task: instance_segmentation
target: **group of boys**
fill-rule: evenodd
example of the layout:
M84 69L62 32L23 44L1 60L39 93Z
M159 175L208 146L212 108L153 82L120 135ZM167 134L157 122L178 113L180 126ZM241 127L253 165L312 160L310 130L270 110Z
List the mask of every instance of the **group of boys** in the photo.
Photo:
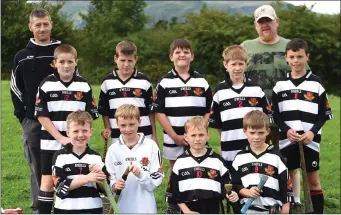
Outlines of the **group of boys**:
M100 197L101 183L108 179L113 192L122 191L118 201L119 210L123 213L157 213L157 208L153 190L160 185L164 176L162 160L157 141L155 121L155 116L163 129L163 157L169 161L169 179L166 194L168 205L168 213L179 210L183 213L223 213L222 199L243 205L248 198L256 198L246 213L268 213L275 205L279 205L278 213L289 213L289 205L287 194L288 171L299 168L298 142L303 142L308 172L310 187L322 193L318 172L319 166L319 144L321 140L321 129L325 121L333 117L327 96L319 78L304 67L309 58L307 43L301 39L293 39L286 45L286 59L291 69L286 79L276 83L272 95L274 104L270 105L262 89L247 79L244 73L247 63L247 51L241 46L235 45L227 47L223 52L223 65L227 71L225 79L216 86L213 95L209 85L205 78L191 67L194 56L191 41L184 39L175 39L170 46L170 59L174 64L172 69L158 82L154 95L151 83L146 75L136 69L137 51L135 44L129 41L122 41L116 47L115 60L117 67L104 78L101 86L98 111L91 87L87 81L75 72L77 64L77 51L70 45L62 44L55 49L53 65L57 71L44 79L39 86L35 104L35 115L41 124L41 155L42 173L39 197L39 213L51 213L55 194L54 213L102 213L103 205ZM112 141L103 164L99 154L90 148L88 143L93 131L92 120L98 118L98 114L102 115L104 126L101 136L106 142L110 137ZM266 142L266 138L270 132L269 126L275 122L280 128L280 152ZM214 152L208 145L208 127L218 129L221 143L221 155ZM323 196L322 199L313 199L315 213L323 213ZM260 175L267 175L269 179L261 190L256 187L260 181ZM232 184L234 191L227 194L224 184ZM123 181L122 176L127 169L129 173L127 178Z

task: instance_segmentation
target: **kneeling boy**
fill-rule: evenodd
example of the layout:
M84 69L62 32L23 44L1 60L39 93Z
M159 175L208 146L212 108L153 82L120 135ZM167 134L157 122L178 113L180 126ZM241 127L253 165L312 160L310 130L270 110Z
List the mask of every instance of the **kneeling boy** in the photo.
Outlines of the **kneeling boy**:
M240 202L242 204L246 203L247 198L255 198L252 204L246 212L247 213L268 213L274 206L279 205L281 209L278 213L289 213L289 204L287 201L287 189L288 171L283 159L277 150L275 150L273 145L269 146L265 141L266 137L270 132L268 116L263 112L256 110L246 114L243 120L243 127L244 132L247 137L249 144L246 149L239 152L234 159L231 171L233 182L233 186L236 191L242 198ZM257 187L260 181L260 175L267 175L268 179L261 191Z
M208 132L208 122L202 116L196 116L189 119L185 124L185 139L191 148L185 150L185 152L177 158L172 171L171 182L173 195L180 208L182 213L193 213L216 214L223 211L220 211L222 204L221 200L226 196L230 201L234 202L238 201L238 197L237 193L233 191L230 195L225 194L224 184L230 183L231 178L224 159L210 148L206 147L206 143L209 137Z
M79 110L68 115L67 120L67 135L71 138L71 143L64 145L64 147L56 152L53 157L53 164L52 168L53 172L52 177L54 182L56 193L56 200L54 208L54 214L62 214L87 213L85 214L95 213L99 214L103 213L102 202L99 192L98 184L106 179L105 171L109 175L106 171L100 155L88 146L88 142L92 134L92 117L88 112Z
M139 108L133 105L127 104L122 105L116 110L115 115L118 127L121 133L117 142L113 143L109 148L107 153L105 162L111 177L110 185L113 191L122 190L122 191L118 200L118 208L121 213L156 213L157 209L153 190L160 185L164 176L161 166L162 160L158 146L153 140L145 137L143 133L138 133L138 129L141 122ZM127 166L131 172L128 176L126 182L121 178Z

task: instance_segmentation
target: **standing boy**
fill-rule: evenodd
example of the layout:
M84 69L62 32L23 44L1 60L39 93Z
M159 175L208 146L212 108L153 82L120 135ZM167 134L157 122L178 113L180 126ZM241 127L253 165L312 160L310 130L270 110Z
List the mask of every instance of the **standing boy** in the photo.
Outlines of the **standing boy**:
M225 184L229 184L231 180L230 174L225 162L222 157L213 151L212 148L207 148L205 143L209 140L208 128L208 124L207 120L200 116L196 116L187 120L184 126L185 128L185 132L184 137L189 146L182 155L178 157L173 167L171 180L173 192L173 197L178 204L182 213L218 214L224 211L222 207L222 199L225 197L233 202L238 202L238 197L237 193L233 191L230 195L226 194L224 187Z
M210 86L204 77L190 67L191 62L193 61L194 57L191 41L184 39L175 39L170 46L170 59L174 64L173 68L163 77L156 87L156 91L153 97L154 101L152 109L164 131L163 153L163 157L169 160L169 175L171 175L172 168L177 157L184 152L184 147L188 145L184 138L184 124L190 117L198 115L203 116L208 120L212 99L212 95ZM166 200L169 202L167 214L175 207L177 209L175 202L171 200L171 191L170 184L168 181L168 187L166 193Z
M228 47L224 50L222 55L224 60L223 63L227 71L225 80L217 85L214 93L209 126L218 129L221 140L221 150L222 156L227 162L229 168L231 168L232 161L237 153L248 146L247 136L243 133L243 117L249 112L253 110L259 110L268 113L272 122L272 110L262 89L245 78L244 71L246 67L247 59L247 51L241 46L237 45L233 45Z
M273 89L273 98L274 118L276 123L280 129L280 146L281 152L287 159L287 164L290 176L300 167L300 157L298 144L303 144L306 166L310 187L310 192L314 210L314 213L323 214L324 199L319 176L319 157L321 137L321 129L325 122L333 117L328 98L320 78L312 73L305 70L305 65L309 59L308 46L304 40L296 38L290 41L286 47L286 59L291 69L284 80L278 81Z
M111 143L116 142L120 136L120 132L115 117L115 110L123 104L131 104L135 105L139 108L141 116L141 123L139 128L139 132L143 132L146 137L151 138L157 143L155 120L154 114L150 113L150 110L152 102L152 85L146 75L138 71L135 67L138 58L137 55L137 48L134 43L125 40L117 44L116 49L116 53L114 57L117 67L109 74L105 77L101 85L101 90L99 98L99 112L102 116L104 124L104 129L101 136L106 140L111 136L112 140Z
M246 114L243 120L243 130L250 145L238 153L233 161L231 170L233 183L233 187L242 199L241 199L240 203L244 205L248 198L255 198L252 204L249 208L246 213L269 213L269 211L278 206L279 210L277 213L289 213L289 209L290 205L287 201L287 187L288 171L283 158L280 155L278 150L275 150L273 145L270 146L264 142L270 131L269 126L269 120L266 114L257 110ZM256 187L259 183L261 175L267 175L268 179L261 191Z
M42 126L40 146L41 150L41 168L42 174L40 192L38 197L39 203L39 213L47 214L51 212L53 201L53 196L52 165L52 155L65 144L70 143L70 138L66 136L66 117L72 112L78 110L85 110L91 114L94 119L98 118L97 108L92 93L92 89L85 79L75 74L75 68L77 64L77 51L70 45L64 44L55 49L54 56L55 60L53 62L57 71L45 78L41 83L38 89L36 100L35 115Z
M92 123L93 120L91 116L88 112L78 110L68 115L66 120L67 124L67 133L71 143L66 144L63 148L57 151L53 156L53 167L53 177L56 193L56 200L54 208L54 214L78 214L82 213L91 214L103 214L102 200L99 193L99 188L97 183L101 183L106 179L105 168L100 155L89 147L89 140L93 132Z
M111 145L108 150L105 161L107 169L111 176L110 187L111 185L113 191L122 190L122 191L118 200L118 208L121 213L157 213L157 208L153 190L157 188L161 183L164 176L161 166L162 160L158 146L154 141L148 138L142 133L137 133L141 122L139 108L134 105L128 104L123 104L116 110L115 115L116 121L121 134L119 137L118 141ZM123 173L124 173L127 167L130 172L125 182L122 178Z

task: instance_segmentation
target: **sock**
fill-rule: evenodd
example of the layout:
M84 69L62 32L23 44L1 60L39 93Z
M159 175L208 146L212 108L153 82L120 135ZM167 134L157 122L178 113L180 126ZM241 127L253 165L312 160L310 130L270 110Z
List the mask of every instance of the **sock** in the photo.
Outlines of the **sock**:
M310 193L313 206L314 212L312 213L317 214L323 214L324 204L324 200L323 191L321 190L310 190Z
M41 191L40 189L38 199L38 208L39 214L51 214L52 206L53 206L54 196L54 192L49 192Z

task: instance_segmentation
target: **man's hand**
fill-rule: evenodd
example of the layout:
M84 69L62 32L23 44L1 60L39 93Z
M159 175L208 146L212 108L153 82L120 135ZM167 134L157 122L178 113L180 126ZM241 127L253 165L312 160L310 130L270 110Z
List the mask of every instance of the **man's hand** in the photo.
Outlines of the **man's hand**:
M101 136L104 141L107 141L108 139L111 135L111 129L109 128L104 128L101 133Z
M198 212L190 210L187 210L182 212L185 214L200 214Z
M296 132L294 129L289 129L287 133L287 136L289 140L297 142L300 141L301 135L300 135L297 133Z
M255 187L250 187L252 188L248 189L248 196L252 198L257 198L261 195L262 191L257 188L259 187L253 186Z
M63 136L61 136L57 141L63 145L70 143L71 143L71 138Z
M114 184L112 187L112 190L115 191L124 189L125 185L125 181L122 179L118 179Z
M226 194L226 198L230 201L233 202L237 202L239 199L238 194L234 191L232 191L230 195Z
M141 168L139 168L139 167L134 165L130 165L129 167L129 171L131 172L136 176L138 176L141 172Z
M173 137L172 138L176 145L183 146L187 146L188 144L185 139L184 136L185 135L176 135Z
M314 137L314 133L310 131L308 131L304 133L299 140L299 142L301 142L307 145L307 144L311 144Z

